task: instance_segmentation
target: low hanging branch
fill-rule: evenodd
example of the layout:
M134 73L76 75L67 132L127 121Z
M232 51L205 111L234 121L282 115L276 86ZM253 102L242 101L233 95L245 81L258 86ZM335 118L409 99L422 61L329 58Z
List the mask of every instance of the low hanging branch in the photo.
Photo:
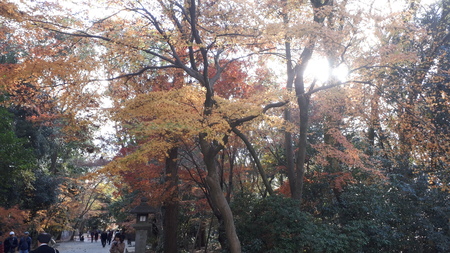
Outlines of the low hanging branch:
M246 136L240 131L237 128L233 128L232 131L244 142L252 157L255 163L256 163L257 169L262 178L264 184L269 194L272 195L274 193L269 181L268 180L260 161L252 145Z
M252 115L246 117L235 120L230 123L231 131L237 135L245 144L251 155L255 163L256 163L257 169L262 178L264 184L269 194L273 195L274 193L269 181L268 180L261 163L257 155L255 150L252 145L248 139L237 127L238 126L246 122L250 121L261 115ZM290 102L288 101L279 101L281 102L272 103L265 106L262 111L263 114L267 112L269 109L274 108L281 107Z

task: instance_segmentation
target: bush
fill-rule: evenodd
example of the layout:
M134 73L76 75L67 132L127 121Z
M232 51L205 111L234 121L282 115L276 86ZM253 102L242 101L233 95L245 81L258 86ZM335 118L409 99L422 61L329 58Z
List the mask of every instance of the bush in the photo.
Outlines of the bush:
M236 199L233 206L236 218L236 224L239 236L241 240L243 252L251 253L270 252L285 253L298 252L356 252L355 249L367 242L364 235L356 226L352 226L341 228L332 224L324 223L322 220L314 218L311 214L300 211L299 205L298 201L280 196L273 196L258 200L251 199L251 196L241 196Z

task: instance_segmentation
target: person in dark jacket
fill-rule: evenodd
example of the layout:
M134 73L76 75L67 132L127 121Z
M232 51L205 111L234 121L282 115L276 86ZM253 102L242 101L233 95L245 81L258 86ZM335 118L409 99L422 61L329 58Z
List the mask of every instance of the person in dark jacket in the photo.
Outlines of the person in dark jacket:
M37 238L38 244L38 248L37 248L30 252L32 253L59 253L59 251L49 246L48 244L51 240L51 235L47 233L40 233Z
M18 246L19 252L20 253L29 253L31 249L31 243L32 241L30 235L29 237L29 232L25 232L23 236L20 238Z
M100 237L102 246L105 247L106 243L107 243L107 239L108 235L106 231L102 231Z
M109 230L108 233L107 237L108 245L110 245L112 240L113 235L113 231Z
M5 239L4 244L4 253L12 253L16 252L16 249L18 245L18 240L13 231L11 231L9 237Z

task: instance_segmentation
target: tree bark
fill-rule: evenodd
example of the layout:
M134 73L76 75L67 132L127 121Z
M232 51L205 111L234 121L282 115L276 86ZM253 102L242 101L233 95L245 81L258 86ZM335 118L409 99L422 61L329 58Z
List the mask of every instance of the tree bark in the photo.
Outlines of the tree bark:
M294 155L293 146L292 133L285 131L284 136L285 136L285 140L284 144L285 148L286 164L286 168L290 187L291 197L294 198L294 191L295 193L297 188L295 172ZM287 65L287 80L286 87L289 92L291 92L293 88L293 85L295 74L292 63L291 45L289 41L285 42L285 46ZM284 117L285 121L289 123L291 120L291 111L289 107L286 107L284 113ZM287 18L285 18L285 22L288 22Z
M178 253L178 245L177 241L178 235L178 211L179 207L178 194L178 169L176 160L178 155L178 148L173 148L169 151L169 155L166 159L166 180L169 184L168 185L168 189L171 193L170 198L165 204L165 208L163 224L164 228L164 253Z
M200 135L201 148L203 155L203 159L208 172L208 174L205 179L207 185L209 190L212 204L216 207L220 214L223 220L226 234L228 240L229 248L230 253L241 253L241 247L239 239L237 235L232 212L228 202L227 201L220 186L220 180L218 171L217 166L215 161L215 157L217 153L220 148L217 144L210 143L206 140L204 135Z
M309 107L309 102L310 100L308 95L303 94L298 97L300 120L299 145L297 154L296 173L296 187L293 193L293 198L301 201L303 196L303 191L305 167L305 163L307 144L307 135L309 115L308 113Z

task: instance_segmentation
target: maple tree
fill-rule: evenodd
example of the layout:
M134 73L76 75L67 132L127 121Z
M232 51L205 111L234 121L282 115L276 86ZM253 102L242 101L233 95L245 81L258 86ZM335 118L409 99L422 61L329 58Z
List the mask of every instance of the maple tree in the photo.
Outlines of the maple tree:
M373 206L352 195L369 188L368 194L382 196L388 185L411 192L407 186L423 175L435 186L446 189L447 140L448 74L448 1L441 1L430 10L429 15L423 15L421 5L404 1L403 8L392 13L375 10L375 2L367 8L359 6L360 1L220 1L111 1L83 3L76 15L68 7L49 2L29 5L22 10L9 2L0 3L1 18L11 23L1 27L2 44L1 91L9 96L11 104L20 105L32 112L26 118L52 134L47 135L52 151L39 157L41 164L48 161L50 174L63 174L67 172L57 159L66 157L68 150L60 149L55 144L63 140L81 153L93 149L89 139L95 127L97 111L107 111L116 124L119 152L112 162L88 176L94 180L106 174L117 189L116 197L133 196L132 205L136 205L140 196L151 197L152 204L165 210L162 224L165 239L162 244L166 252L178 252L177 238L181 237L185 248L189 248L189 238L200 241L208 220L212 228L214 223L206 207L210 208L217 221L218 238L222 249L233 252L252 251L246 245L265 244L253 251L284 250L326 251L329 244L343 251L351 250L350 244L368 252L380 245L387 250L405 250L409 245L388 240L372 241L368 236L373 228L380 237L384 227L364 218L359 209L377 207L387 215L373 214L374 219L397 228L390 231L396 236L410 229L430 237L436 235L406 224L413 215L406 211L403 219L376 197ZM50 216L43 226L59 229L69 222L78 228L93 201L77 199L79 195L70 193L71 180L60 185L66 201L54 204L44 213L41 207L27 207L41 217ZM317 58L327 59L320 77L310 76L307 70ZM130 203L124 201L113 207L123 226L129 225L124 214ZM238 206L230 207L239 194L252 194L246 210ZM270 63L278 63L277 55L287 64L284 76L270 71ZM277 230L260 229L256 239L249 234L250 228L264 226L266 221ZM331 72L343 66L348 68L348 79L341 79ZM399 190L388 197L393 204L403 195L412 198L421 194L404 194ZM110 110L99 109L102 96L109 96ZM292 209L291 216L285 214L277 204L283 202ZM195 226L198 231L194 236L179 225ZM283 193L298 201L278 199L276 193ZM439 226L424 218L420 222L428 227ZM410 177L400 183L392 178L399 175ZM293 236L305 233L325 240ZM94 189L83 197L105 194ZM439 200L439 191L425 196ZM278 232L290 228L290 238ZM347 206L357 207L353 218ZM192 219L176 219L179 213ZM104 14L92 13L94 9L104 10ZM303 221L289 226L291 219ZM255 223L248 225L245 216ZM73 212L65 216L68 207ZM392 216L398 224L389 222ZM295 204L303 208L300 213ZM278 219L270 217L272 211ZM429 214L437 219L442 216Z
M199 144L208 173L205 180L210 192L212 206L218 210L224 224L231 252L240 252L240 245L235 230L231 211L227 202L222 193L215 158L226 143L231 128L235 128L247 121L254 119L260 114L261 110L253 111L245 115L236 115L227 120L224 116L228 116L222 109L221 101L215 97L213 86L220 78L228 63L234 61L232 55L233 51L221 46L223 40L233 40L237 37L255 37L251 34L245 34L242 29L246 24L225 31L217 24L204 22L203 17L207 22L211 16L205 15L212 9L204 9L205 5L199 5L194 1L185 4L169 1L151 3L130 2L125 10L130 11L140 19L120 19L108 18L96 23L91 29L106 32L102 35L97 35L88 31L79 30L74 32L65 31L66 26L59 23L47 21L38 22L44 29L70 35L76 37L97 39L109 48L104 58L109 60L117 52L117 48L125 48L128 52L127 56L132 58L132 62L138 62L139 56L149 55L150 64L142 65L145 61L124 71L120 64L118 74L110 69L109 73L113 74L110 79L122 78L129 82L134 77L153 69L177 68L181 69L203 88L205 92L183 90L183 97L171 101L171 103L182 99L192 92L196 101L203 101L193 113L189 111L184 111L184 115L163 114L163 110L159 110L160 116L155 120L162 121L165 115L170 115L173 127L177 131L170 131L167 127L162 130L166 133L160 137L167 139L167 133L176 135L170 138L176 141L184 126L188 127L183 135L188 136L198 136ZM152 25L148 33L154 35L153 40L146 41L151 44L149 48L137 44L134 29L137 25L126 31L115 29L119 24L121 29L125 23L143 24L144 20ZM151 145L151 142L146 142L141 150L148 150L148 146L159 149L162 154L173 148L174 143L159 140L158 145ZM146 112L142 116L134 115L135 119L139 117L154 117L147 111L131 106L135 113ZM220 29L218 33L200 34L198 28L206 29L206 25L213 31ZM215 62L216 74L210 78L209 74L211 62ZM219 56L229 54L227 63L220 64ZM156 14L156 10L167 15L167 20L160 19ZM115 60L103 66L117 67ZM131 101L146 106L138 98ZM143 33L145 27L141 27L138 33ZM151 62L156 60L161 61L158 65ZM144 128L146 132L153 128ZM155 154L158 150L153 150L151 154ZM159 93L153 92L148 97ZM242 15L238 11L233 14ZM170 51L165 51L166 46ZM187 121L190 126L182 121ZM178 120L178 124L172 121ZM153 120L148 122L155 124ZM124 59L119 59L119 63ZM144 136L149 136L144 132Z

